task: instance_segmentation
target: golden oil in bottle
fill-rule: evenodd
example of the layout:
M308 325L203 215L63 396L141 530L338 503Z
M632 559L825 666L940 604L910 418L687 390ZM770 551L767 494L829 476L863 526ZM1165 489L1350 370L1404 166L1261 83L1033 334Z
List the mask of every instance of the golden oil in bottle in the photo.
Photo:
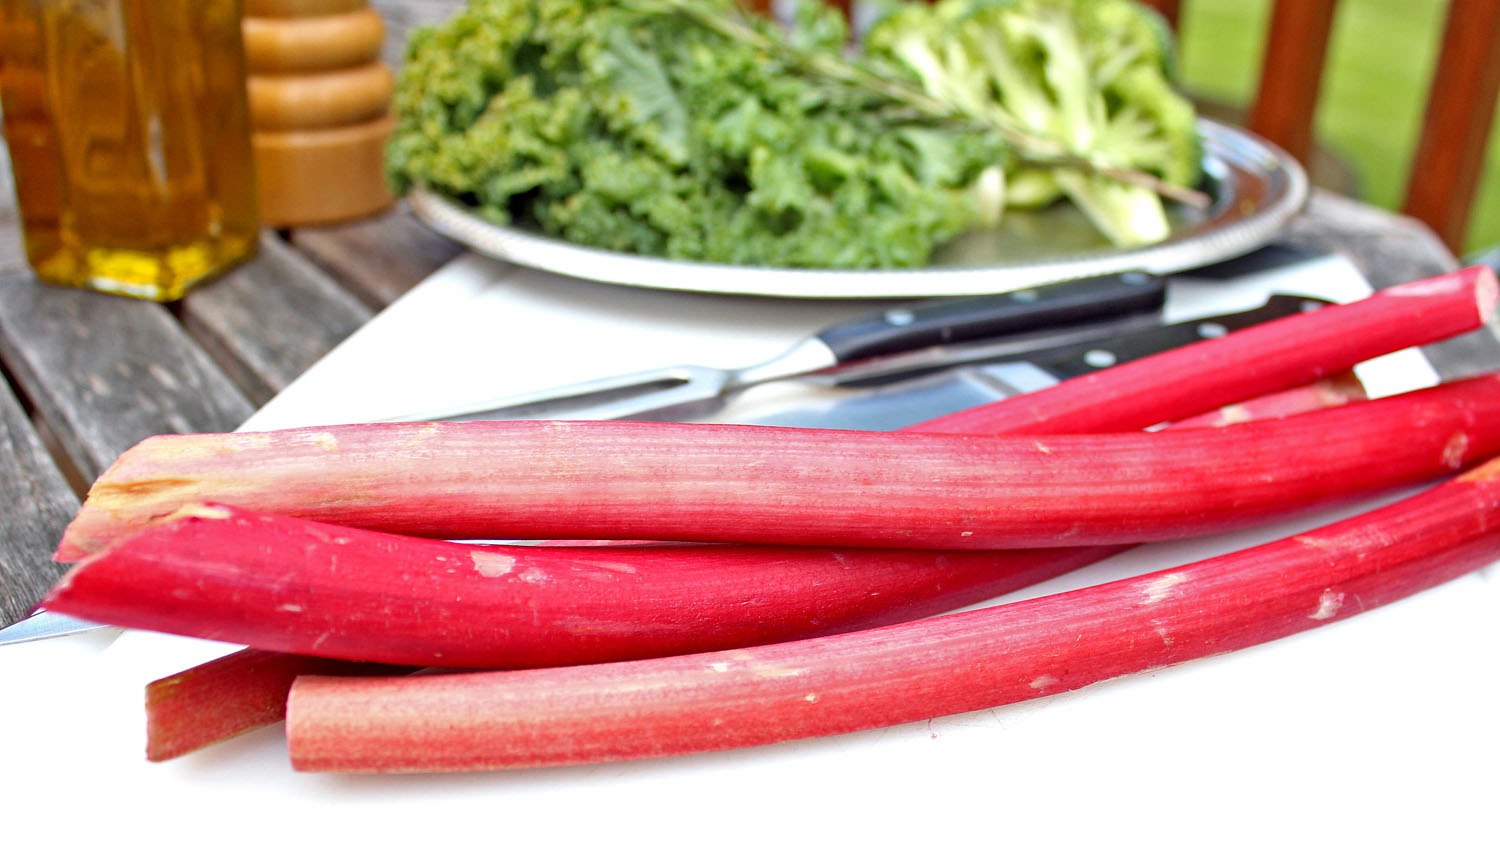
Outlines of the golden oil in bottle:
M259 227L246 100L239 0L0 0L0 98L28 258L39 279L157 300L170 300L255 251Z

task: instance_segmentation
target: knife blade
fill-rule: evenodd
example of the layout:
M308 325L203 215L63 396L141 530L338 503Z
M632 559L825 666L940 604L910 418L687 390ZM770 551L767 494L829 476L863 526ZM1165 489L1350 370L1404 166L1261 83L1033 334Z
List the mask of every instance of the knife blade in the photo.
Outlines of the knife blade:
M855 390L837 397L806 403L793 410L775 413L732 414L732 421L770 425L877 430L893 429L991 401L1048 387L1065 379L1326 304L1325 300L1308 296L1273 295L1259 308L1164 325L1157 324L1118 336L1096 338L1047 351L1028 359L977 360L935 371L928 369L919 377L892 381L890 371L865 370L884 386ZM102 629L106 625L40 610L28 617L0 630L0 647Z
M36 610L29 616L6 627L0 629L0 645L19 644L72 635L105 628L109 626L43 610Z
M1126 272L1062 282L1000 294L936 299L888 308L826 327L769 360L734 370L687 364L613 376L521 394L493 396L445 409L384 418L377 421L408 421L541 418L550 419L688 418L716 407L733 394L759 384L787 379L856 361L984 338L1007 337L1018 354L1133 329L1133 319L1159 313L1166 300L1167 278L1139 272ZM1086 335L1071 333L1080 326L1092 327Z

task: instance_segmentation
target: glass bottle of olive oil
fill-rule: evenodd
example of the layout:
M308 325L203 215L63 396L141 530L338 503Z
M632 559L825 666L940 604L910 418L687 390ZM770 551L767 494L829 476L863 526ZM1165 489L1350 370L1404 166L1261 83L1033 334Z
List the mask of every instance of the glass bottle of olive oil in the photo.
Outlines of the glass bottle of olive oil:
M190 287L254 252L259 227L246 100L239 0L0 0L0 97L28 259L40 279L162 301L179 298Z

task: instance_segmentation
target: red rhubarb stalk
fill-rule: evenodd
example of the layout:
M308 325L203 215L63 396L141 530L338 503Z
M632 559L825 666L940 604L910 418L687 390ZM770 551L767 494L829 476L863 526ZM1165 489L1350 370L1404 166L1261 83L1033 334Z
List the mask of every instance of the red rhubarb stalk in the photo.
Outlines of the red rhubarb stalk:
M293 766L304 771L385 772L479 770L591 763L735 748L900 724L1041 697L1279 638L1385 604L1482 567L1500 554L1500 461L1495 461L1403 502L1283 540L1181 567L1033 600L871 630L776 645L625 663L400 679L298 678L288 706L288 737Z
M248 434L195 434L151 438L127 452L96 484L89 500L115 537L199 500L399 534L460 538L627 538L846 547L976 549L1111 544L1172 539L1241 527L1308 502L1428 476L1440 465L1453 469L1500 444L1500 376L1487 376L1405 395L1293 417L1219 428L1129 433L1013 436L928 434L638 422L469 422L339 426Z
M1197 343L1063 382L1020 408L1002 400L914 426L909 430L938 430L955 433L996 431L1065 433L1139 429L1332 375L1384 353L1440 340L1478 327L1488 321L1496 308L1497 288L1494 272L1478 266L1393 287L1356 302L1249 327L1211 341ZM1175 393L1189 389L1199 394L1200 409L1181 414L1170 407L1183 398ZM1193 379L1182 385L1171 381L1178 372Z
M1014 564L1024 582L1034 569L1067 570L1099 556L1088 548L1070 552L947 552L740 546L525 547L464 545L361 530L215 505L192 505L176 516L139 532L74 566L43 602L48 609L109 624L243 643L259 648L368 661L469 668L542 666L740 645L783 637L787 627L833 630L867 616L899 611L865 573L924 572L922 593L891 584L907 611L931 612L952 587L995 580L973 574L987 566ZM1407 407L1351 450L1363 460L1339 466L1340 487L1298 483L1277 487L1269 463L1253 475L1284 508L1355 490L1354 479L1375 479L1378 484L1437 477L1460 466L1469 447L1485 457L1500 450L1500 377L1491 377L1305 416L1325 438L1360 429L1353 413ZM819 601L820 585L803 579L812 568L825 571L841 602ZM1465 397L1488 382L1489 404ZM1442 424L1437 437L1419 436L1422 425ZM762 637L743 635L746 623L764 625ZM738 605L725 610L704 609L718 600ZM1383 473L1398 464L1410 467L1399 477ZM783 566L793 573L789 587L779 576ZM787 609L804 615L801 621L781 615Z
M378 533L211 505L196 505L73 566L44 602L48 609L109 624L246 644L259 649L374 662L465 668L511 668L607 661L740 646L867 626L869 618L920 617L960 606L1079 567L1118 549L1094 548L950 552L750 546L650 545L615 547L549 547L470 545ZM905 585L902 576L919 579L919 590Z
M1125 431L1204 412L1230 403L1303 384L1376 356L1479 327L1493 314L1497 292L1493 272L1476 268L1395 287L1362 301L1295 316L1061 383L1052 389L938 419L917 427L937 431L1017 432ZM98 481L61 543L55 559L70 563L102 548L109 540L195 500L211 499L258 509L329 520L342 512L356 525L424 535L453 532L479 538L514 537L513 531L472 530L473 525L445 524L453 493L437 494L433 484L453 482L458 490L477 485L467 455L445 462L430 450L437 427L418 425L382 434L391 452L362 454L333 429L220 437L154 438L129 451ZM293 471L283 477L264 477L250 500L240 497L242 481L256 479L255 460L285 464L292 454L319 456L330 458L339 452L348 471L337 479ZM360 484L381 464L415 472L415 496L391 502L400 487L368 488ZM565 487L577 466L563 465L558 480ZM612 524L599 524L596 536L613 539ZM653 485L646 479L641 494L655 501ZM366 444L381 436L352 436ZM445 480L440 470L459 473ZM711 470L722 475L732 467Z

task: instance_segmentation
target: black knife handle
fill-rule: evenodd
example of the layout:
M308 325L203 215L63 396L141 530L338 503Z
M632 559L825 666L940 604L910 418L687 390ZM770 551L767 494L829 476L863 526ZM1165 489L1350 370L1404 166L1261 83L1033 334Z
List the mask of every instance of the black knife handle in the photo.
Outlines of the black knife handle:
M1244 328L1317 308L1329 303L1310 297L1281 294L1270 296L1265 304L1253 310L1225 314L1152 328L1093 343L1081 344L1052 350L1029 361L1061 380L1079 376L1205 339L1209 339Z
M1107 316L1161 309L1165 299L1165 279L1142 272L1125 272L1034 287L1001 294L936 299L893 308L827 328L816 335L841 362L938 345L1072 324Z

